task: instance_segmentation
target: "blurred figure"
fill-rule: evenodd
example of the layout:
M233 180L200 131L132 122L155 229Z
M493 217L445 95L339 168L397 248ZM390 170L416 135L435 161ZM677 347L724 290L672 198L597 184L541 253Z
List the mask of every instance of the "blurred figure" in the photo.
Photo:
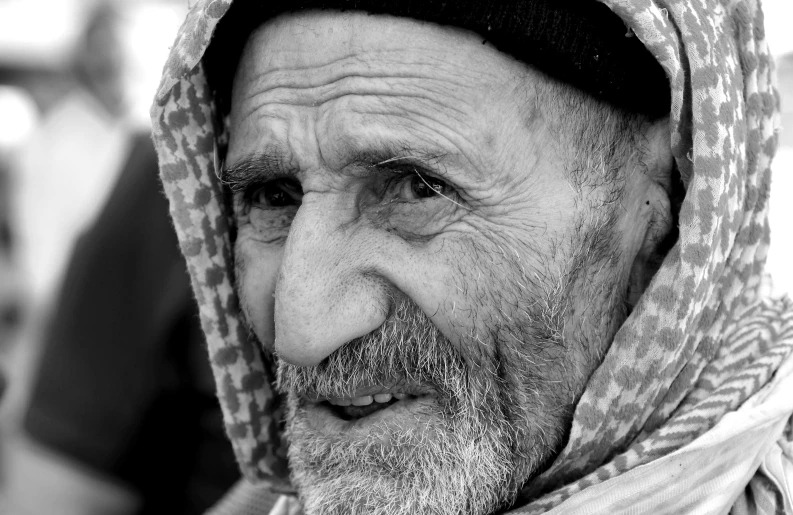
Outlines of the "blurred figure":
M14 87L0 86L0 402L4 399L8 358L15 347L19 337L27 302L25 291L25 283L21 273L18 252L18 221L14 216L12 201L16 192L19 178L15 158L18 149L28 138L37 117L37 109L31 97L22 89Z
M27 470L23 482L11 485L20 503L36 502L36 513L82 513L198 514L208 508L238 477L235 461L223 430L197 316L183 263L167 213L167 202L160 193L154 151L147 135L136 136L126 165L96 224L77 242L49 329L45 332L44 351L23 427L29 440L27 463L12 463L19 470ZM41 484L41 479L60 469L68 470L72 480L89 471L82 488L56 476L53 483ZM75 511L65 511L64 499L74 503ZM82 491L82 498L74 499L74 491Z
M13 338L19 327L21 316L19 274L13 255L13 234L10 217L10 180L9 173L5 161L0 158L0 354L6 354ZM6 382L5 371L0 366L0 401L5 390Z
M117 177L129 148L130 135L136 128L131 126L126 115L127 96L119 77L126 61L118 34L121 24L121 13L112 3L100 3L87 22L84 36L76 46L73 61L66 72L62 73L56 86L40 124L20 153L21 178L19 207L21 256L30 280L34 302L45 307L51 300L76 237L94 219Z
M120 38L121 22L119 8L112 3L100 3L92 15L74 62L74 72L77 79L108 113L117 118L124 116L128 100L122 79L126 58Z
M92 16L72 71L78 85L51 110L35 142L26 150L27 166L39 179L41 188L29 187L23 210L28 226L28 254L35 296L45 308L53 298L51 316L40 339L41 354L20 429L7 447L4 491L15 514L198 514L210 507L238 478L238 470L224 432L188 279L158 180L156 159L148 131L127 122L128 102L121 79L125 57L118 40L120 13L112 4L102 4ZM97 219L78 239L59 287L57 280L74 236L101 206ZM106 191L117 176L118 180L108 195Z

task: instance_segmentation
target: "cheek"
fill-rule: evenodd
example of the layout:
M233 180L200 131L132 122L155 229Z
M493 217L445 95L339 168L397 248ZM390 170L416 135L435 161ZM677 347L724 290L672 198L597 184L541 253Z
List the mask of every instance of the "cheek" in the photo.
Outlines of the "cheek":
M457 300L454 311L446 309L445 314L452 320L455 327L465 328L467 338L471 341L471 359L493 358L497 354L515 350L515 355L520 355L537 349L538 342L549 341L555 337L560 321L552 319L557 311L552 292L561 279L552 266L542 263L536 256L536 246L553 246L547 234L546 241L533 241L531 245L522 244L514 232L504 231L497 237L492 230L486 238L482 232L461 242L455 269L452 291Z
M274 298L275 288L283 254L283 247L263 244L257 240L247 237L242 231L238 238L235 249L236 255L236 273L241 306L245 317L264 347L271 351L274 347Z
M421 253L415 264L409 268L411 281L401 287L430 318L443 335L459 350L461 355L472 369L477 369L491 362L494 353L492 333L500 315L493 300L493 290L501 292L505 281L498 275L499 265L491 259L476 259L481 257L474 246L474 238L459 233L456 237L447 237Z

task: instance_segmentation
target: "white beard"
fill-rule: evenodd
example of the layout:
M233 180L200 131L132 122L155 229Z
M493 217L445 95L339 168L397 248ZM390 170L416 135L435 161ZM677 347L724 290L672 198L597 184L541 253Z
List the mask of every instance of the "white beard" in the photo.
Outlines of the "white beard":
M306 515L352 515L363 514L394 515L423 514L446 515L490 513L514 495L509 478L513 473L513 458L508 438L491 425L489 429L476 415L462 414L451 421L445 420L437 427L415 427L398 429L378 427L365 439L354 440L319 433L306 424L306 413L290 398L288 420L289 456L293 482L300 493Z

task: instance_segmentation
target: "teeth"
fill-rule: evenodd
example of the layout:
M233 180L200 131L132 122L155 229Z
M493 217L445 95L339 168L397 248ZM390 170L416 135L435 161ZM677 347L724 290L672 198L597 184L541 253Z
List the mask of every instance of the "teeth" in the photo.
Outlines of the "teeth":
M378 394L374 395L374 400L378 403L386 403L390 401L392 397L392 394L388 393L384 393L382 394Z
M368 396L356 397L351 399L351 401L352 405L357 406L365 406L371 404L373 401L373 397L370 395L366 395Z
M366 406L372 404L372 402L383 403L387 403L393 398L399 400L404 400L408 395L404 393L379 393L381 394L370 395L351 398L332 398L328 399L328 402L333 405L345 407L350 405L357 406Z

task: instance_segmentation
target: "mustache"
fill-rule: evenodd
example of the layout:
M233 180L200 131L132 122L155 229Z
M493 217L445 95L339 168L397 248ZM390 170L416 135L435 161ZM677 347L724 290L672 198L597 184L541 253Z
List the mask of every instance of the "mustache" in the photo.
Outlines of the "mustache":
M385 322L375 331L345 344L316 366L310 367L300 367L278 359L276 390L283 394L304 395L310 397L340 397L348 395L358 389L371 386L428 385L441 396L451 396L462 389L468 375L464 359L460 352L440 331L417 305L408 299L402 299Z

